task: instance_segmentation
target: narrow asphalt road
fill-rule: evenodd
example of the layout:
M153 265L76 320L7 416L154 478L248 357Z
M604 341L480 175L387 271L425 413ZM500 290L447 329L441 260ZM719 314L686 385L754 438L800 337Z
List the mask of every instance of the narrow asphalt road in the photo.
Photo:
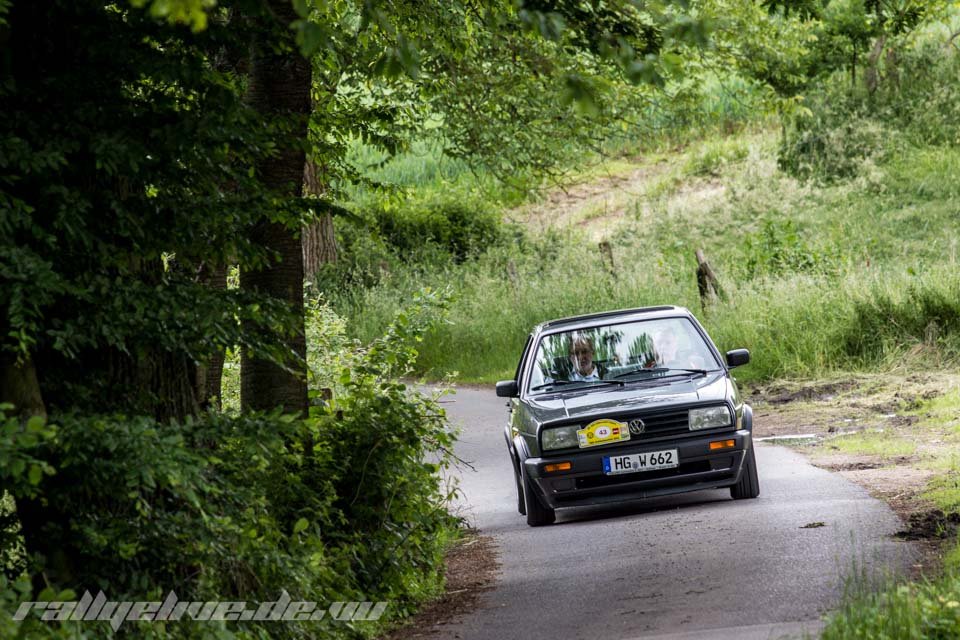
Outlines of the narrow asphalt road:
M809 465L801 455L780 447L759 445L756 451L762 492L757 500L732 501L727 490L712 490L654 499L638 505L559 511L556 525L531 529L517 512L512 470L501 431L508 413L503 399L496 398L492 389L460 389L444 402L451 419L463 429L456 452L476 469L461 469L461 515L497 542L502 566L493 589L483 595L477 609L438 629L439 637L456 639L609 640L644 638L680 640L800 637L818 631L822 614L838 604L845 577L865 567L871 572L902 571L913 560L913 547L890 536L901 527L897 517L882 503L842 477Z

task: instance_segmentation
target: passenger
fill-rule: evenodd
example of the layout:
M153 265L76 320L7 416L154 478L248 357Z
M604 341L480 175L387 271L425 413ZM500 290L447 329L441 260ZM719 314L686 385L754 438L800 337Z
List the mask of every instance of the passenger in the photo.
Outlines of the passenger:
M657 365L664 367L685 369L689 368L700 369L704 368L705 362L701 356L689 352L679 350L679 341L673 327L668 327L659 331L655 337L655 346L657 354Z

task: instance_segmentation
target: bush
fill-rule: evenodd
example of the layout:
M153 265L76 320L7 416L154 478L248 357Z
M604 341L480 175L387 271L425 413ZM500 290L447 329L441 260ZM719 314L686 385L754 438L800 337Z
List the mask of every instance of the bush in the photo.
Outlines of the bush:
M399 314L385 335L363 350L342 338L327 342L342 347L317 368L337 377L336 392L326 403L316 400L307 420L275 413L231 415L208 413L182 423L160 423L144 416L57 415L55 428L35 419L25 424L0 412L0 479L17 504L28 552L36 549L37 536L43 536L43 548L58 551L45 557L32 553L27 566L30 575L52 580L54 589L104 591L111 600L157 600L173 589L181 600L271 601L286 589L294 600L335 601L389 601L392 617L408 612L414 603L439 589L442 554L457 524L445 509L452 490L439 475L449 464L453 437L437 399L412 392L397 380L412 367L419 339L439 318L446 301L428 292ZM374 633L378 625L324 621L266 626L260 623L183 623L166 628L155 623L135 623L139 633L176 637L355 637ZM110 634L106 623L51 623L30 619L4 630L3 636ZM30 582L4 583L3 608L30 597ZM11 611L5 609L0 616L8 626Z
M795 118L783 140L779 162L783 170L802 179L816 178L827 182L859 176L867 164L883 162L889 152L891 141L896 139L894 132L864 111L858 98L836 93L832 93L811 105L812 115Z
M836 257L813 248L807 241L799 226L793 220L787 219L781 222L776 219L763 220L762 230L747 236L744 241L744 249L746 254L745 267L747 276L751 278L760 276L779 275L787 273L820 273L830 271L838 261Z
M709 143L697 154L691 157L685 166L685 170L692 175L703 176L719 176L723 168L728 165L742 160L747 157L749 150L747 145L743 142L734 138L729 138Z
M397 209L382 207L375 214L379 235L402 255L419 253L425 243L432 243L447 251L459 262L482 251L499 239L501 235L499 216L495 209L475 198L440 198L420 204L414 204Z
M831 78L820 90L808 97L809 110L793 119L786 128L780 155L780 167L796 176L830 181L859 175L870 162L881 162L891 157L900 145L956 145L960 140L960 86L956 81L960 68L960 56L951 48L945 50L940 38L926 42L892 41L888 46L889 54L876 70L877 84L873 91L863 86L851 87L844 75Z

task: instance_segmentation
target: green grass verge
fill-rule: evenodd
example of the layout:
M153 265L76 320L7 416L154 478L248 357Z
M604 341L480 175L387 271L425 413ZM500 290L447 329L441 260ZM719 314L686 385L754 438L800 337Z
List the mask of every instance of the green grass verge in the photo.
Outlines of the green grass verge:
M871 431L839 436L825 441L825 445L842 453L870 455L883 459L913 455L917 449L916 443L885 430L886 431Z
M902 583L888 583L880 587L867 581L859 582L848 590L841 608L830 617L821 636L821 640L952 640L960 637L960 569L956 566L960 553L955 550L950 557L952 565L939 579Z

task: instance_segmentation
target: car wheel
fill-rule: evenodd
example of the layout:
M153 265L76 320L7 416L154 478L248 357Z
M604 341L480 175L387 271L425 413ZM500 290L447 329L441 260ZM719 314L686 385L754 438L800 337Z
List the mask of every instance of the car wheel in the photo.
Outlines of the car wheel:
M513 466L516 490L517 492L517 504L518 512L522 515L526 515L526 510L524 492L520 474L518 469L518 465L515 459L511 453L511 461Z
M746 455L747 457L744 463L739 481L734 485L730 487L731 497L736 500L743 499L752 499L758 497L760 493L759 481L757 472L754 448L752 444Z
M555 510L543 506L530 480L524 473L522 478L523 486L523 493L526 510L526 517L528 526L540 526L552 524L555 520Z

